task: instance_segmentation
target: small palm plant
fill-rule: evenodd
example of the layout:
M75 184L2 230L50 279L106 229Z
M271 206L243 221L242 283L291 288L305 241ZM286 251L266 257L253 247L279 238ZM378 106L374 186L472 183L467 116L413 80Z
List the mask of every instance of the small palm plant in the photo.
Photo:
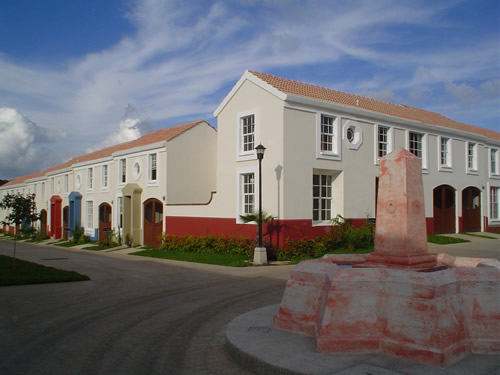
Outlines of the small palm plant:
M249 223L253 222L258 223L259 217L259 213L252 213L254 212L243 215L240 215L240 217L241 221L245 223ZM262 211L262 223L266 223L270 222L273 218L273 216L269 214L265 211Z

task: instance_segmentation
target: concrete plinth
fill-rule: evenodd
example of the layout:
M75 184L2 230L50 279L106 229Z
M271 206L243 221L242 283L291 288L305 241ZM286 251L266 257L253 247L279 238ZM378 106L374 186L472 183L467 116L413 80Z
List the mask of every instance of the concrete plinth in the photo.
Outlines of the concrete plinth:
M254 250L254 257L253 264L256 265L260 265L267 264L267 252L265 247L256 247Z
M470 353L500 353L500 303L500 272L496 267L460 268L450 268L434 272L419 272L388 268L343 268L333 263L335 256L321 260L301 262L291 273L278 314L274 318L275 327L315 337L318 352L357 353L380 352L423 363L444 367L456 362Z

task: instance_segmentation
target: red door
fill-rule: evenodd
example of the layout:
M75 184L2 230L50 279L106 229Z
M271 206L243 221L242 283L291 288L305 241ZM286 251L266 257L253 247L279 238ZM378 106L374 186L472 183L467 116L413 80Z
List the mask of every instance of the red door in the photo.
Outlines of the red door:
M50 215L51 213L50 222L51 225L50 228L51 231L50 236L52 236L56 239L62 239L62 222L61 218L62 210L62 198L57 195L51 197L50 202Z
M105 241L108 239L107 235L108 237L107 231L103 230L106 229L110 230L111 228L111 207L110 205L106 203L102 203L99 207L99 232L98 237L99 241Z
M463 226L462 230L465 232L481 232L481 220L480 197L480 190L474 187L468 187L462 191L462 212Z
M163 204L158 200L153 198L148 200L144 203L144 245L148 246L159 247L161 244L161 240L163 224Z
M442 185L435 188L433 192L433 205L434 227L434 234L452 233L456 233L455 221L456 223L455 211L456 213L455 204L455 190L451 187L447 185Z

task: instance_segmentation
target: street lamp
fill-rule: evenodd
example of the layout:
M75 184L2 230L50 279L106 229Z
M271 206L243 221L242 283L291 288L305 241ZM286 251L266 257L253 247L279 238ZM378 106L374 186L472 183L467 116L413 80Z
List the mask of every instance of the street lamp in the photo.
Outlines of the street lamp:
M254 264L267 264L267 257L266 248L262 244L262 167L261 167L264 154L266 149L263 145L259 144L255 149L256 150L257 158L259 161L259 210L258 233L258 247L254 251Z

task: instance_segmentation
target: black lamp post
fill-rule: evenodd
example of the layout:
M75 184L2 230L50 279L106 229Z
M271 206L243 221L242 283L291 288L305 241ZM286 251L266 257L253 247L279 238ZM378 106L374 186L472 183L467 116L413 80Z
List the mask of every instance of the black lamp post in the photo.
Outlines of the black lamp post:
M267 258L266 249L262 245L262 166L261 168L263 157L264 157L264 153L266 149L263 145L259 144L255 149L256 150L257 158L259 161L259 210L258 233L258 247L255 251L254 256L254 263L259 264L263 264L267 263Z

